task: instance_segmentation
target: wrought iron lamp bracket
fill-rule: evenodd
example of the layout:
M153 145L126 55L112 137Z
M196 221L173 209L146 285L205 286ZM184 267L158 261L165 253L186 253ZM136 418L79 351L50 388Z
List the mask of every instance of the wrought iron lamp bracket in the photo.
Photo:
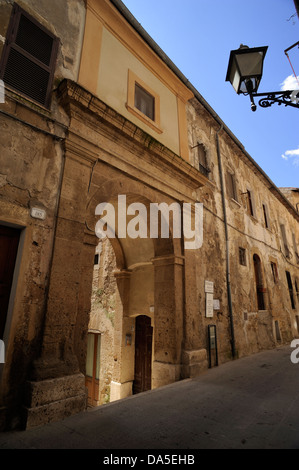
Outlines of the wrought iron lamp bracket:
M253 98L257 98L261 97L258 102L261 107L266 108L272 106L275 102L279 105L291 106L299 109L299 90L289 91L271 92L267 93L255 93L249 94L253 104ZM256 106L251 106L253 111L256 111Z

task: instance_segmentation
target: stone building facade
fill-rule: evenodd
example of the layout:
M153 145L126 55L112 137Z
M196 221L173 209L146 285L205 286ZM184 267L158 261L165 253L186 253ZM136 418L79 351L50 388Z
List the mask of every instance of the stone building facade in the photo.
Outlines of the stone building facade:
M5 84L5 102L0 105L1 166L0 170L1 336L5 349L5 363L0 365L0 429L22 426L27 428L56 420L85 409L87 404L96 405L197 375L211 366L290 341L299 332L298 189L281 190L276 187L204 99L146 33L119 0L20 0L16 3L0 0L0 78ZM156 237L130 237L123 234L121 224L116 224L116 237L99 240L94 230L101 214L97 214L98 204L110 204L119 223L122 212L129 218L125 221L134 225L133 204L143 205L149 215L152 204L162 204L183 208L185 203L192 207L193 224L197 219L194 208L199 202L203 210L203 243L199 248L187 249L183 238L174 236L174 224L167 239L159 230Z

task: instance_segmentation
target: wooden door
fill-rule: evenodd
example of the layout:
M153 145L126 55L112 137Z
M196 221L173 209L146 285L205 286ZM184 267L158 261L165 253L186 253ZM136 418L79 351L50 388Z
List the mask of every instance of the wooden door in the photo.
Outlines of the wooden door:
M139 316L136 318L135 337L135 374L133 386L133 392L134 394L142 392L151 389L151 374L152 352L152 332L151 321L150 317L144 316Z
M3 338L9 302L12 283L18 247L20 234L19 230L10 227L0 226L0 339Z
M100 334L88 333L87 355L86 364L86 372L85 383L88 390L88 406L95 406L99 405L99 391L100 358L101 336Z

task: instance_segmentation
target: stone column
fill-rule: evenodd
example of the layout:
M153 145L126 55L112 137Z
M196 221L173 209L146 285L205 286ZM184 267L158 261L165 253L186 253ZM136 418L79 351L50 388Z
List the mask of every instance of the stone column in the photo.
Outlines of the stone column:
M183 311L184 307L183 294L183 274L184 258L172 255L157 257L152 260L154 265L155 275L155 315L154 338L154 359L152 373L152 388L156 388L176 381L180 379L181 369L181 359L183 335Z
M118 292L116 294L116 304L114 326L114 365L111 385L110 402L132 395L132 386L134 378L134 354L133 331L135 322L134 318L129 317L130 283L131 271L124 270L114 273L117 281Z
M184 327L184 335L182 359L182 378L188 378L197 376L208 368L208 361L206 345L202 338L205 338L207 326L204 321L204 312L200 311L198 291L198 279L201 279L202 288L204 290L203 284L205 280L201 278L201 258L199 253L192 250L185 250L185 298Z
M81 360L81 371L74 345L75 341L82 341L85 345L85 337L87 330L80 336L76 330L76 325L80 316L79 324L87 324L89 310L87 306L88 300L85 299L82 306L82 285L87 289L86 294L90 300L92 280L92 271L94 256L94 245L86 242L86 227L85 223L88 192L91 172L91 160L80 158L77 153L67 148L65 158L65 164L59 206L49 287L47 307L40 359L35 362L32 373L31 381L27 383L26 398L25 419L27 428L53 421L83 410L86 406L85 378ZM85 269L90 262L90 271ZM82 314L87 316L86 321L82 318ZM78 344L76 350L80 349Z

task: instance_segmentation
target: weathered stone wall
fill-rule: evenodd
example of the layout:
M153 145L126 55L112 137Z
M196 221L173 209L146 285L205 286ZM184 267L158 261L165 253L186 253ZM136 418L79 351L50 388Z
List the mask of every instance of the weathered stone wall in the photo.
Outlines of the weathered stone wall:
M91 301L91 309L88 329L91 332L101 333L100 369L100 382L98 402L99 405L110 401L110 392L114 359L114 328L117 287L114 272L116 268L115 256L111 244L107 238L99 242L95 253L99 255L98 264L94 264L93 285L93 289Z
M59 108L54 91L50 111L45 110L29 100L5 89L5 103L0 105L0 137L1 157L0 180L0 224L7 225L20 229L21 235L14 282L11 298L4 335L6 350L5 364L0 366L0 429L4 428L9 421L11 426L17 425L20 415L19 409L24 401L24 383L33 362L40 354L47 301L57 215L64 164L64 146L63 141L69 118L63 109ZM84 0L56 1L21 0L17 3L60 39L54 82L54 89L64 77L77 79L84 28L85 9ZM13 2L0 0L0 55L1 55L10 18ZM45 220L31 217L31 208L38 208L45 212ZM14 422L14 415L19 416Z
M277 191L270 191L271 186L252 162L227 133L212 118L204 108L194 99L188 106L189 148L194 147L198 142L202 143L206 151L206 158L210 171L209 178L215 185L214 190L204 187L198 190L198 199L204 203L204 239L202 248L196 255L197 260L195 268L197 283L196 289L198 300L198 306L193 305L192 321L187 334L190 348L207 348L207 324L217 324L218 348L220 362L231 358L231 325L228 306L226 272L226 244L224 216L222 203L220 173L218 159L216 135L219 131L219 151L222 167L227 220L230 280L236 353L239 357L266 348L270 348L281 342L288 343L298 332L296 320L299 310L298 300L292 310L285 271L289 271L294 283L299 270L292 245L292 233L295 233L298 242L298 219L291 208L282 203ZM204 280L214 281L214 298L220 300L220 309L214 311L213 318L205 318L205 305ZM262 263L262 269L265 306L264 310L258 310L253 254L258 254ZM237 202L228 195L226 174L229 171L235 175L237 187ZM280 226L281 222L285 224L290 251L289 260L284 255ZM249 215L247 203L247 189L253 191L255 210L254 216ZM239 264L239 247L245 248L246 266ZM278 283L274 283L271 262L277 263ZM263 204L267 205L270 228L265 227ZM190 151L190 160L196 165L196 148ZM275 328L275 321L279 322L281 339L277 339ZM196 319L196 328L192 328Z

